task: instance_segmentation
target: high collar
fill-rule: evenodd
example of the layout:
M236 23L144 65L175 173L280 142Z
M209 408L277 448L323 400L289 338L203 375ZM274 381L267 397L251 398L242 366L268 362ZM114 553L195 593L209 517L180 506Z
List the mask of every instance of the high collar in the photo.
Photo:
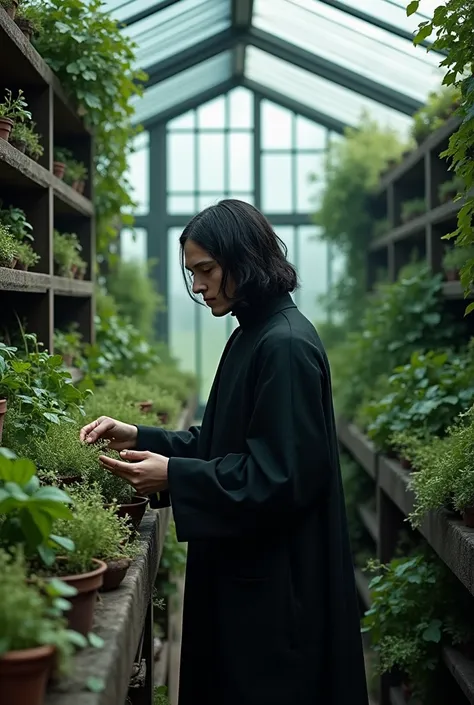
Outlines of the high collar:
M285 294L265 299L260 302L252 304L241 303L236 305L231 314L235 315L242 329L245 329L262 322L279 312L289 308L294 308L295 304L290 294Z

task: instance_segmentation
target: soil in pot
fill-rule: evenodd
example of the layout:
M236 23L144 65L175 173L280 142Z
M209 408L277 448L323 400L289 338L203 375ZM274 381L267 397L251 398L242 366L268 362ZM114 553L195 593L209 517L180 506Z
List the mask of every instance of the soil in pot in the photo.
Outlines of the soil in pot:
M454 269L450 270L446 270L446 280L449 281L459 281L459 271Z
M119 587L126 575L131 563L131 559L126 558L107 561L107 569L104 575L102 587L99 589L103 592L114 590Z
M3 431L5 416L7 409L7 400L5 399L0 399L0 443L1 443Z
M148 502L148 498L136 495L132 498L131 503L118 505L117 512L118 516L128 518L134 529L138 529L147 507Z
M464 509L462 516L463 516L463 522L465 526L470 528L474 528L474 506Z
M42 646L25 650L8 652L0 658L0 683L1 701L7 705L42 705L48 680L53 667L55 654L53 646Z
M74 597L67 597L71 604L71 608L67 613L69 628L78 632L85 636L91 631L92 627L94 610L97 597L97 593L103 583L103 578L107 568L107 563L93 558L94 569L86 573L75 575L59 575L61 580L71 586L76 588L78 592ZM58 560L59 566L64 559L59 558Z
M17 25L29 42L31 40L34 34L34 27L30 20L24 19L19 19L15 21Z
M0 138L8 142L12 129L14 123L10 118L0 117Z
M61 162L57 161L53 162L53 175L60 179L63 179L66 167L66 164Z

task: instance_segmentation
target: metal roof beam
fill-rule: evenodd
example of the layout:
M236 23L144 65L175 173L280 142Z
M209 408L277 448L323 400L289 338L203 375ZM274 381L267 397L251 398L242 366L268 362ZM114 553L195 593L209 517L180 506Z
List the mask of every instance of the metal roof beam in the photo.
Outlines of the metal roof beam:
M145 83L145 87L149 87L167 79L217 55L233 48L241 37L241 33L231 27L200 42L182 51L152 65L144 68L144 70L148 75L148 79Z
M258 95L308 119L334 132L343 134L345 129L348 125L344 122L320 112L300 102L286 96L259 83L244 77L240 82L240 84Z
M179 0L161 0L148 8L140 12L135 13L131 15L124 20L120 23L129 26L133 24L148 18L173 5L181 1Z
M231 10L232 26L236 31L247 32L250 28L252 24L254 0L232 0ZM244 75L245 67L245 44L241 42L233 48L233 74L239 77Z
M376 82L308 51L304 50L269 33L252 27L248 34L248 42L257 48L300 68L319 76L331 82L358 93L377 102L407 115L413 115L424 103Z
M357 19L361 20L401 38L413 42L414 35L408 31L374 16L362 10L347 5L346 3L339 0L317 0L323 3ZM420 44L426 48L430 48L432 43L426 40ZM432 49L435 52L445 56L446 52Z
M145 129L150 129L155 125L159 123L167 122L214 99L236 87L238 83L234 77L232 77L202 92L197 95L183 101L176 105L161 112L157 112L156 115L140 123Z

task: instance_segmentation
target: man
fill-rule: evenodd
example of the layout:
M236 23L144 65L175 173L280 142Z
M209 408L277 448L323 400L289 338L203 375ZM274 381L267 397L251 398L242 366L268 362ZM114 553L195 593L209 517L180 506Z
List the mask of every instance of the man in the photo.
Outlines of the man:
M367 705L367 698L356 594L344 511L328 362L321 342L312 324L299 312L289 294L297 287L297 273L287 260L284 247L263 215L256 208L237 200L225 200L193 217L180 238L183 265L191 275L193 296L202 296L214 316L235 315L240 325L225 346L201 426L182 433L128 425L103 416L81 431L82 440L110 439L110 446L122 451L123 462L102 456L103 465L132 484L140 494L160 493L160 507L171 501L179 540L189 542L185 595L179 705Z

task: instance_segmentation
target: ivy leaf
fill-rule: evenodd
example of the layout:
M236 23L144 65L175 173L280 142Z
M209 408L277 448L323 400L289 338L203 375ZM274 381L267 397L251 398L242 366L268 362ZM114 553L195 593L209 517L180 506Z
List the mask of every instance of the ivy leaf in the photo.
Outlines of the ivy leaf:
M438 620L433 620L429 625L424 631L422 635L423 639L428 642L439 643L441 639L441 622Z
M432 32L432 28L431 24L425 24L427 25L421 27L418 32L414 39L414 45L418 45L423 42L426 38L430 36Z
M87 637L90 645L94 648L98 649L103 648L105 642L104 641L101 637L96 634L92 632L90 632Z
M87 678L86 682L86 686L89 691L94 693L98 693L102 692L105 688L105 682L103 678L96 677L92 677L92 676Z
M418 11L419 7L419 0L412 0L408 5L406 11L406 13L408 17L414 14Z

